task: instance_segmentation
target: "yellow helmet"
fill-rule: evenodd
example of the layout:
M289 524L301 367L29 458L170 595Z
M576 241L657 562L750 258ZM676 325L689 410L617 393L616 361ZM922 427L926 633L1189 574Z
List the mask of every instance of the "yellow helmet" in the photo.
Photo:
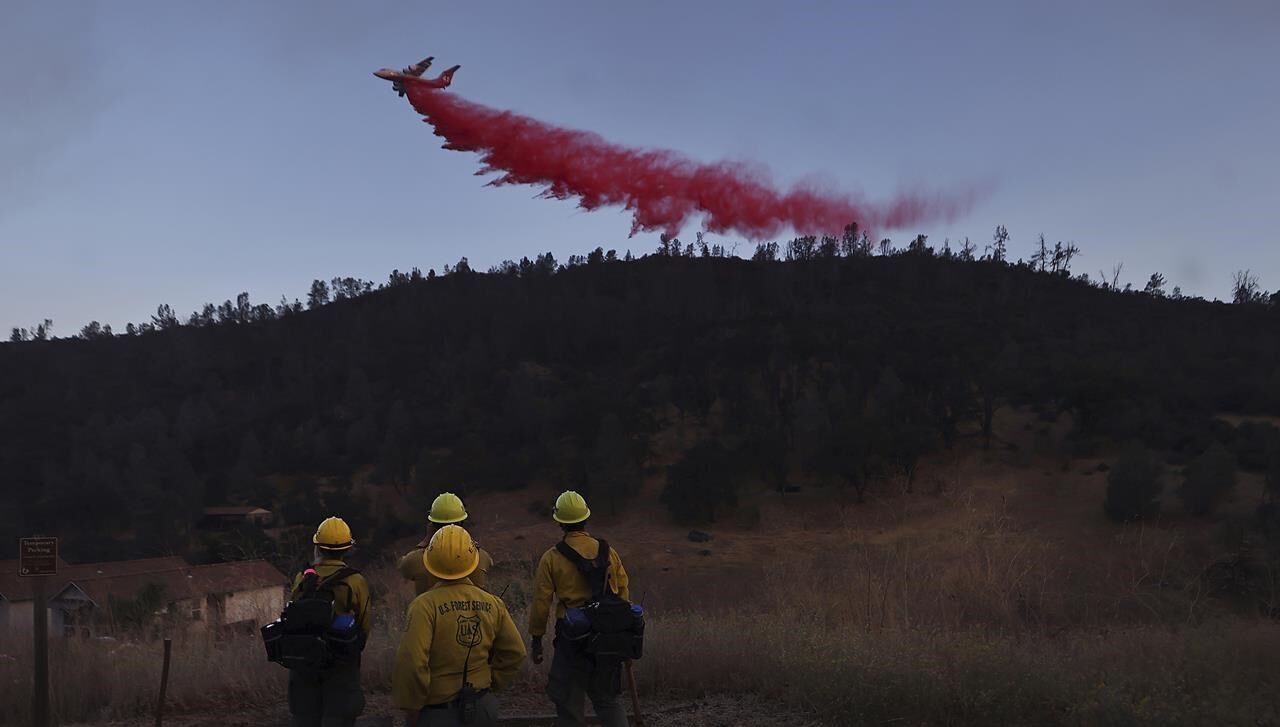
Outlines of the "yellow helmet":
M583 522L590 516L590 511L584 498L575 491L570 490L562 493L557 499L553 511L553 520L563 524L571 524Z
M341 518L334 516L326 519L321 523L313 536L313 543L327 550L345 550L351 548L354 544L350 528Z
M472 574L479 565L480 556L471 536L465 529L457 525L445 525L434 534L423 554L423 559L426 570L432 575L442 580L459 580Z
M468 515L461 499L453 493L446 492L437 496L433 501L428 518L430 522L441 524L457 523L466 520Z

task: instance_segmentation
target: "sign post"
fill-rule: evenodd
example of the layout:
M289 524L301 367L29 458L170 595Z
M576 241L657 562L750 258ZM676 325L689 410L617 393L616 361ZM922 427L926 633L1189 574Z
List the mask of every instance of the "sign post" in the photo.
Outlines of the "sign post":
M33 578L34 672L34 679L32 695L32 723L34 727L50 727L48 662L48 628L46 583L48 576L57 574L57 561L58 541L56 537L33 537L20 539L19 558L19 576Z

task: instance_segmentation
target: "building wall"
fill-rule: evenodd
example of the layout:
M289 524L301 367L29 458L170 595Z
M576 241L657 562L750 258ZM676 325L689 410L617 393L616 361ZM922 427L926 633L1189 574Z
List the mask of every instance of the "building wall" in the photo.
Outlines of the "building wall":
M33 605L31 601L20 601L6 604L8 615L7 621L11 632L31 633L33 628Z
M253 621L259 625L273 620L278 616L284 605L284 586L274 586L259 589L232 593L227 595L225 600L224 623L230 624L245 621Z
M50 607L47 619L48 623L48 628L51 636L60 637L64 635L64 613L61 609Z
M206 605L203 598L176 600L172 606L172 613L177 623L192 629L202 629L207 628L210 616L207 612ZM198 618L192 613L198 611Z
M22 601L16 602L0 601L0 627L10 633L31 634L34 626L34 620L33 605L31 601ZM62 636L62 611L49 606L47 618L49 635L54 636Z

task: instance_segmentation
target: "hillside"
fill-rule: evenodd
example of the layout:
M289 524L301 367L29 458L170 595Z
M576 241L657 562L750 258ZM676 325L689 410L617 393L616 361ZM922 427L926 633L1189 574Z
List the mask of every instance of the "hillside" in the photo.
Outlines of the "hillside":
M588 492L596 530L618 546L651 620L637 678L650 717L703 724L859 721L910 724L1266 723L1280 715L1273 664L1280 599L1280 530L1272 501L1280 481L1279 309L1124 293L1020 266L917 252L883 257L846 256L779 261L661 254L625 262L598 254L559 268L546 257L488 273L400 276L337 301L272 309L227 303L182 325L159 310L154 331L0 345L0 463L6 473L0 543L37 530L61 535L69 561L175 553L195 561L265 555L287 572L307 557L316 520L337 511L352 522L378 607L364 674L372 714L391 714L386 687L410 591L389 560L421 536L427 500L444 488L465 494L476 534L496 559L490 579L523 624L533 562L554 536L547 505L565 485ZM178 723L203 724L212 713L242 724L281 716L284 671L264 661L256 638L205 639L172 623L177 664L169 700ZM109 670L119 678L53 696L64 720L149 720L157 674L156 643L60 639L52 659L54 683L84 683ZM196 527L202 506L240 503L269 507L282 521L270 528L211 533ZM545 711L545 666L526 665L504 704L510 713ZM26 685L27 638L0 642L0 678ZM0 699L0 721L22 721L28 702ZM761 704L751 720L714 705ZM1131 512L1113 505L1113 490L1136 493Z
M1273 656L1280 631L1205 575L1232 552L1218 535L1220 524L1249 513L1261 492L1261 476L1243 476L1236 502L1210 518L1189 517L1176 509L1135 527L1107 523L1098 508L1107 479L1097 458L1079 458L1064 472L1052 455L1070 429L1068 421L1046 426L1036 414L1005 408L992 425L1000 447L929 457L917 473L918 491L905 494L900 479L868 493L865 504L818 489L744 496L741 511L706 528L711 540L694 544L663 515L660 473L645 479L620 516L597 515L592 529L619 546L648 617L646 655L636 668L646 723L715 725L842 724L857 722L919 724L1264 724L1280 713ZM284 670L263 660L256 637L212 642L175 626L175 666L166 724L284 724ZM58 693L57 709L65 719L125 727L152 723L159 644L85 640L58 643L54 683L89 681L97 687ZM533 564L557 533L552 523L529 512L528 503L549 501L556 491L550 482L522 492L489 492L469 498L472 528L496 560L490 581L524 625ZM356 556L375 587L375 632L364 662L368 717L396 715L387 688L411 588L384 559L362 549ZM515 686L501 697L504 717L546 714L546 665L525 664ZM0 641L0 652L17 655L18 663L0 660L0 677L25 685L31 670L18 667L29 643ZM0 700L0 716L20 724L27 700ZM107 671L116 676L108 682L86 678Z
M644 473L670 465L662 499L677 521L713 521L747 492L803 483L864 496L900 476L910 483L919 461L934 452L990 446L994 417L1003 407L1020 406L1050 422L1065 414L1072 425L1057 453L1064 463L1134 439L1182 464L1219 441L1235 453L1239 466L1260 472L1276 442L1270 426L1215 424L1215 415L1280 415L1280 310L1265 304L1231 305L1119 292L1023 266L939 256L926 249L886 257L817 255L787 262L659 253L629 262L593 255L567 267L526 261L483 275L461 266L443 277L393 276L391 284L309 310L283 305L276 316L244 311L167 321L140 335L0 344L0 464L7 484L0 494L0 544L33 531L61 533L70 556L125 557L199 549L194 526L202 505L249 503L275 509L288 525L305 529L329 510L347 512L368 543L385 545L415 529L350 483L381 484L417 505L444 487L469 494L551 482L585 490L610 511L625 511Z

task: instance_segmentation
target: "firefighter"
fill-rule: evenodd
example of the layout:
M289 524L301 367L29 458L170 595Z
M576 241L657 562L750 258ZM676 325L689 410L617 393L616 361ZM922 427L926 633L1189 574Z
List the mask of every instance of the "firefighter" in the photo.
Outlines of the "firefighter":
M416 595L420 595L428 590L435 584L436 580L425 567L423 554L432 535L428 534L414 548L400 559L398 569L404 578L413 582ZM445 525L454 524L465 527L468 515L461 499L453 493L445 492L435 498L428 516L432 534ZM487 579L487 575L493 564L491 556L476 543L480 558L478 569L468 578L475 585L484 589Z
M290 600L297 600L302 594L304 577L311 569L322 580L346 568L352 572L329 584L333 594L334 613L350 616L360 633L356 653L333 664L317 670L291 669L289 673L288 701L292 727L352 727L364 709L365 701L360 679L360 656L370 632L370 590L365 576L347 567L345 557L355 545L349 526L337 516L324 519L313 536L314 561L312 566L295 577L291 590Z
M396 707L405 711L407 727L430 727L458 725L497 726L498 704L495 693L510 685L526 655L523 641L503 601L473 584L469 577L477 570L481 555L467 531L458 525L445 525L432 536L424 552L423 565L437 582L408 606L407 623L397 653L392 679L392 696Z
M562 553L554 546L544 553L536 569L533 599L529 613L530 654L535 665L543 662L543 643L553 597L558 601L553 658L545 692L557 708L557 727L585 725L584 699L589 698L603 727L626 727L627 719L618 697L621 692L621 668L617 665L606 667L597 664L589 655L581 653L576 643L561 637L561 631L569 625L565 622L566 608L579 609L591 599L592 591L588 578ZM556 501L552 516L562 529L564 542L585 559L594 560L599 554L600 541L590 535L584 526L591 513L584 498L575 491L564 491ZM620 599L629 600L629 580L617 551L610 548L607 571L607 585Z

